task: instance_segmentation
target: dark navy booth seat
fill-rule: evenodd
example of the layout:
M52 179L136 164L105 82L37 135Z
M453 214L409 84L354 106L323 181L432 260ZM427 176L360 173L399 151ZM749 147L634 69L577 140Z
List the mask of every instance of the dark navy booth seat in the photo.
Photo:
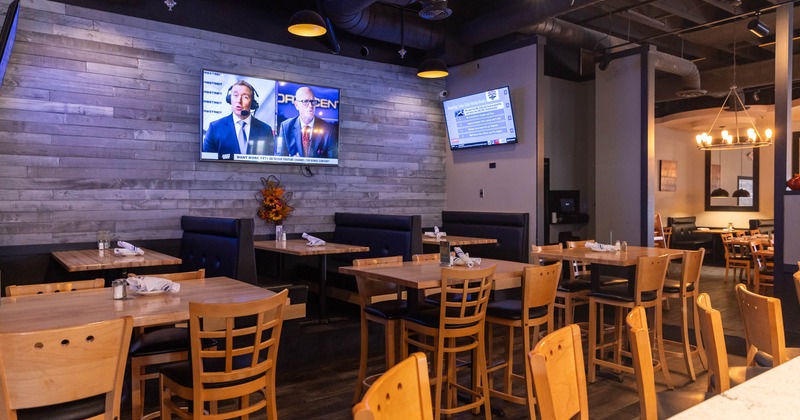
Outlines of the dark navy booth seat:
M475 257L498 259L528 263L529 259L529 213L470 212L466 211L443 211L441 230L449 235L488 238L498 239L496 244L471 245L464 247L464 251Z
M774 233L774 219L749 219L749 229L753 230L757 229L763 234L770 234Z
M328 295L334 298L358 304L358 296L354 277L343 275L337 272L339 267L352 265L354 259L401 255L404 261L410 261L412 255L422 253L422 232L420 215L391 215L348 213L334 213L335 228L332 241L337 243L366 246L370 248L369 252L330 255L328 261Z
M713 248L713 235L709 233L703 233L697 230L696 223L696 217L692 216L688 217L668 217L668 226L672 227L672 235L670 241L670 248L692 250L696 250L702 247L706 249L706 255L712 254Z

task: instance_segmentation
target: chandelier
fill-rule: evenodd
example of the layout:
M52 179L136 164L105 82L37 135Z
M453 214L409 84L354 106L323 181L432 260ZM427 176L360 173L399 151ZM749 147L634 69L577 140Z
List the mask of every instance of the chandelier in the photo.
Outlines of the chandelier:
M736 34L734 25L733 62L733 80L728 93L710 128L704 132L695 136L698 149L703 150L719 150L752 148L768 146L773 144L773 133L770 128L766 128L763 134L759 131L754 122L747 112L747 108L738 93L736 83ZM722 112L732 110L734 126L729 129L724 125L716 125ZM740 119L739 110L744 112L744 118Z

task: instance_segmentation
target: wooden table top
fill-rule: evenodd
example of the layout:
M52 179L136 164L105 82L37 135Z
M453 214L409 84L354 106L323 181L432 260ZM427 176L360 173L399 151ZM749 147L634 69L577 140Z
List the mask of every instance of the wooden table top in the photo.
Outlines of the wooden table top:
M593 251L587 247L569 248L559 250L536 252L539 258L549 259L568 260L583 261L595 264L618 266L631 266L636 265L639 257L646 256L655 256L668 254L670 259L680 258L683 254L684 250L677 249L629 246L627 252L615 251L617 252Z
M179 258L142 248L146 252L142 255L130 256L122 256L114 254L113 250L105 250L91 249L53 252L51 255L69 272L74 272L95 270L116 269L135 267L170 265L179 265L183 261Z
M497 243L497 239L491 238L484 238L460 236L452 236L448 235L438 239L434 237L423 235L422 240L423 244L434 245L439 245L439 241L448 241L451 246L458 246L482 244L492 244Z
M300 256L322 255L348 253L369 252L369 247L364 246L343 244L328 242L323 246L308 246L306 239L293 239L279 242L272 240L254 242L254 247L258 249Z
M181 289L176 293L167 292L159 295L142 295L132 292L128 292L128 300L113 300L111 288L94 289L64 293L58 293L13 297L3 297L0 301L0 333L29 331L62 327L105 320L129 315L133 317L135 326L149 326L181 322L189 319L189 301L223 303L248 301L275 295L272 291L247 283L225 277L214 277L205 279L180 281Z
M349 266L338 268L341 273L352 275L361 275L370 279L391 282L409 288L418 289L435 288L441 285L441 267L438 261L422 261L418 262L405 262L394 265L368 266L361 267ZM531 266L531 264L501 260L487 259L483 258L480 265L474 268L485 268L492 265L496 265L493 288L498 290L512 288L520 286L525 267ZM459 266L453 266L459 269L470 270L470 268Z
M697 228L694 232L701 233L721 234L725 234L729 233L734 234L742 232L747 232L747 230L741 229L734 229L730 230L725 228L722 229L718 228L714 229L708 228Z

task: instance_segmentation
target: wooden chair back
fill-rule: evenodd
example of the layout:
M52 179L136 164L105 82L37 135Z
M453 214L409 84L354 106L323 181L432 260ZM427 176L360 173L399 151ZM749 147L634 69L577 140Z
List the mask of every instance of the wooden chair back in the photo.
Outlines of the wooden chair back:
M652 352L648 330L646 312L642 306L637 306L626 315L626 321L629 331L629 337L633 362L633 366L636 378L640 404L640 418L647 420L658 418L657 404Z
M555 301L558 284L561 276L561 261L554 264L539 266L526 267L524 272L523 295L523 314L528 314L530 308L548 306L548 331L553 331L553 306Z
M37 294L56 293L103 288L105 281L103 278L95 278L97 279L54 283L43 283L27 285L11 285L6 287L6 296L20 296Z
M55 418L60 414L52 411L52 405L81 400L99 395L105 395L104 401L98 401L96 407L103 415L91 414L106 419L119 418L121 393L127 356L133 325L133 317L127 317L57 329L28 332L0 334L0 379L2 396L0 418L16 420L18 412L28 409L33 418ZM33 413L37 407L47 407L45 411ZM90 416L86 412L77 415Z
M748 232L748 234L752 236L759 235L761 234L761 231L758 229L750 229Z
M199 279L204 279L206 271L204 268L193 271L178 272L172 273L165 273L153 274L152 276L166 279L172 281L177 281ZM127 277L137 277L138 275L133 273L129 273Z
M576 324L570 324L547 335L540 340L528 356L530 360L530 376L534 383L536 394L536 400L543 420L555 420L570 419L577 415L582 419L588 419L588 398L580 329Z
M551 245L544 245L542 246L532 245L531 253L536 263L537 261L539 265L544 265L549 264L556 261L561 261L559 260L540 258L538 255L539 253L547 251L551 251L562 250L563 248L561 243Z
M591 273L590 268L591 264L585 261L574 260L570 260L570 264L572 265L572 269L570 271L570 279L574 280L575 279L581 276L585 276L588 277ZM586 243L593 243L597 241L593 240L581 240L579 241L567 241L567 248L580 248L585 247Z
M672 233L672 227L668 226L663 228L664 235L666 244L666 248L669 248L670 246L671 237Z
M485 268L467 270L460 268L442 268L441 281L442 298L440 305L440 339L449 336L448 330L460 330L453 335L460 336L465 336L473 334L482 333L496 266L492 265Z
M269 388L274 396L275 380L275 370L285 307L287 302L288 290L284 290L276 295L252 301L229 303L211 303L189 302L190 316L189 321L191 349L192 379L192 408L194 413L202 413L206 402L214 403L221 400L241 398ZM267 406L268 398L249 405L237 405L235 409L224 413L231 418L242 416ZM177 403L170 400L162 402L162 407L167 407L174 412L183 412ZM220 330L208 330L203 327L208 320L225 327ZM217 347L203 347L203 339L219 342Z
M763 251L764 249L763 242L759 239L754 239L749 241L750 245L750 249L753 259L754 264L754 268L758 270L767 270L772 265L768 258L764 256L757 253L757 251Z
M412 353L408 358L392 367L373 383L362 399L352 410L354 420L395 420L410 419L433 420L433 412L428 371L427 360L424 353Z
M440 254L438 253L431 253L427 254L416 254L412 255L412 261L418 262L427 261L439 261L440 259Z
M398 285L388 282L372 280L357 275L356 280L359 296L359 303L363 312L364 307L372 303L375 297L397 293L399 298L401 292ZM389 256L391 257L371 258L357 259L353 260L353 265L357 267L372 266L388 266L393 265L398 266L402 264L402 256Z
M699 312L700 326L702 337L703 345L705 349L708 363L709 385L709 391L713 394L718 394L728 390L731 386L730 381L728 360L721 316L720 312L712 307L710 296L706 293L700 293L696 301Z
M795 290L798 297L798 301L800 301L800 271L793 273L793 278L794 282ZM797 264L800 266L800 263Z
M654 247L667 248L666 236L665 235L662 218L661 219L660 213L656 213L654 217Z
M639 257L637 264L636 274L635 295L635 302L637 305L641 304L643 294L647 292L652 292L656 293L656 299L660 300L662 296L662 290L668 267L669 255L665 254L660 256L648 257Z
M772 356L773 367L777 366L786 361L786 348L781 303L779 299L756 294L747 290L746 285L738 284L735 288L745 330L747 349L747 364L750 365L757 351L762 351Z
M693 285L695 294L699 293L700 280L700 276L704 258L705 251L704 247L699 249L691 251L688 250L683 252L681 271L680 285L681 295L685 295L689 285Z

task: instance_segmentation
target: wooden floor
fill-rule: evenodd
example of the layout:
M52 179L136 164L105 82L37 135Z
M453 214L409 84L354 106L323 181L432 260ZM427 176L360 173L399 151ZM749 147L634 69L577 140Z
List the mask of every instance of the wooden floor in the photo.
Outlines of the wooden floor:
M326 325L300 325L296 322L288 322L284 330L279 352L277 401L279 417L283 419L325 419L338 420L351 418L350 413L358 362L359 333L357 308L351 305L337 305L333 302L331 310L347 319ZM724 268L705 266L703 270L700 289L710 294L713 305L721 311L725 333L728 337L728 349L731 365L742 365L744 352L743 327L734 295L733 282L723 283ZM622 382L601 378L588 386L590 418L595 419L625 419L639 417L637 389L634 376L622 374ZM704 371L700 373L696 382L690 381L681 358L667 358L676 389L705 389L708 374ZM379 329L371 330L370 374L382 372L382 334ZM492 407L503 411L496 414L492 418L520 419L527 418L527 408L493 399ZM672 309L665 312L665 335L676 333L680 317L679 304L673 300ZM149 409L154 408L156 389L150 388L148 398ZM456 419L484 418L468 413L452 416ZM657 390L664 390L662 374L656 373ZM677 279L679 264L672 264L669 275ZM129 418L131 412L124 410L122 418ZM700 370L699 359L695 358L695 367Z

